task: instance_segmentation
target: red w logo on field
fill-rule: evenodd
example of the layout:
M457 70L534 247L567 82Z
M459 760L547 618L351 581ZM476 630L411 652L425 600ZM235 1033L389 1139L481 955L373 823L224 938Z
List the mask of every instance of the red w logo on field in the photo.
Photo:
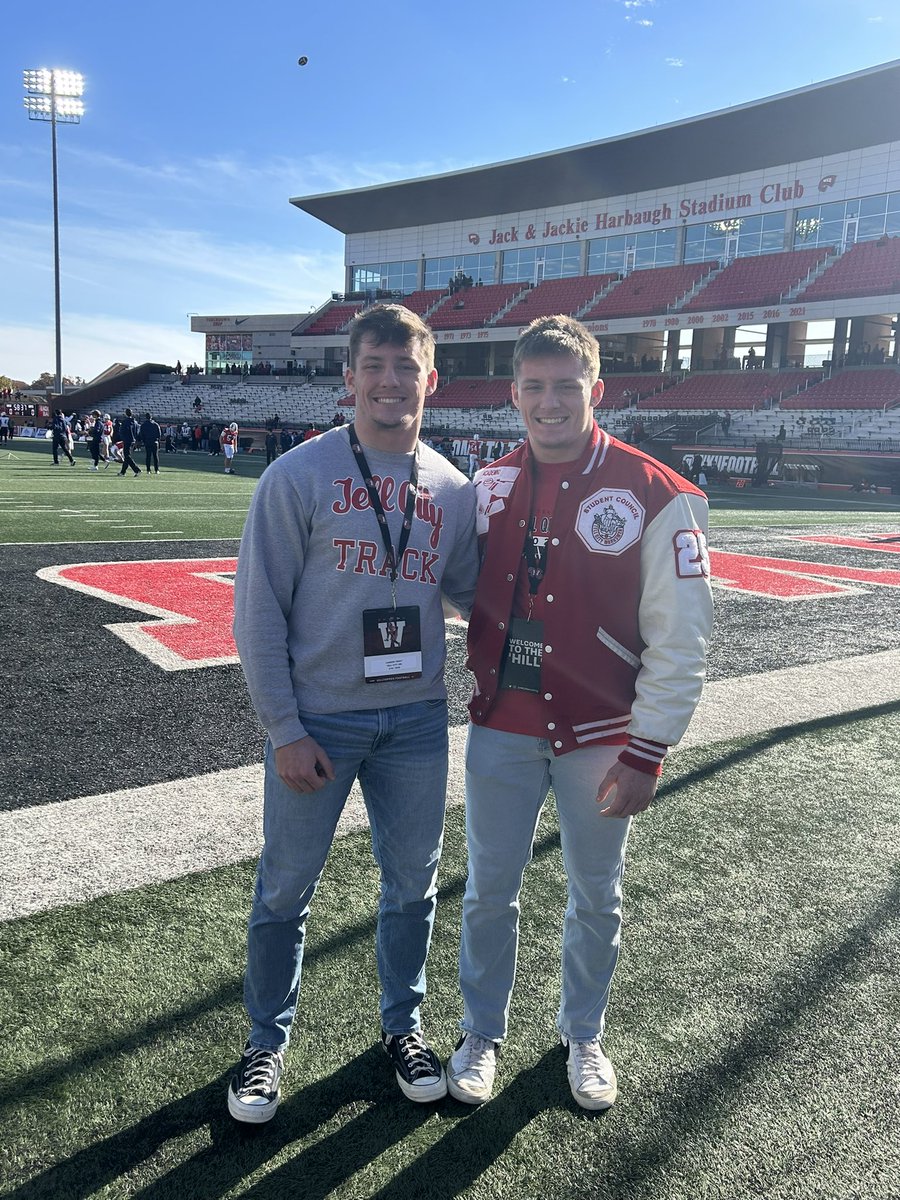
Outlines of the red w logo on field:
M49 567L37 571L38 577L158 619L151 621L112 623L105 626L164 670L170 671L237 663L238 657L232 633L233 607L233 575L238 561L234 558L94 563Z
M710 551L712 581L716 586L785 601L819 599L835 596L864 593L873 585L900 588L900 569L870 569L716 551ZM805 542L891 553L900 553L900 535L886 534L875 540L834 536L804 536L794 540Z
M36 573L40 578L146 615L154 620L109 623L105 627L163 669L170 671L237 663L238 657L232 634L233 606L233 580L237 558L218 558L76 564L43 568ZM900 569L871 569L711 550L712 582L719 587L784 601L816 599L862 593L874 586L900 587ZM795 539L804 542L900 555L900 534L885 534L873 539L812 536Z

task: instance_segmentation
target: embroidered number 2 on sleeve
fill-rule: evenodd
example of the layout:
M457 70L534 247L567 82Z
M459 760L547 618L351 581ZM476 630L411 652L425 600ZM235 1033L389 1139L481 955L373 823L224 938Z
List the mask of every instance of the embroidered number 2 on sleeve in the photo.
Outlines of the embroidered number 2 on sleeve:
M702 530L678 530L673 540L676 559L676 573L679 578L709 577L710 567L706 539Z

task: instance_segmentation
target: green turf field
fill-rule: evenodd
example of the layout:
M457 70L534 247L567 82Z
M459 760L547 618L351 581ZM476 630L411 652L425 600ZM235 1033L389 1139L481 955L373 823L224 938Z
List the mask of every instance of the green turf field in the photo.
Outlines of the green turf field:
M19 1197L352 1197L601 1200L765 1197L769 1200L872 1200L896 1196L900 1151L896 1137L900 934L900 826L894 777L897 709L679 756L652 816L635 824L628 876L626 937L611 1010L608 1046L623 1080L618 1104L595 1118L572 1105L554 1032L558 966L543 929L547 913L557 928L565 897L553 820L544 819L526 888L519 981L495 1099L474 1111L451 1100L416 1108L399 1096L375 1046L377 994L372 948L376 875L365 833L336 842L310 926L303 1019L296 1030L282 1109L264 1132L235 1129L223 1108L227 1073L244 1028L240 1000L244 918L251 884L250 863L14 922L6 927L1 1006L12 1049L4 1081L3 1194ZM459 1011L454 967L465 866L461 811L450 812L426 1021L442 1051L449 1052Z
M253 488L265 465L260 456L238 455L236 476L224 476L222 458L199 453L161 455L160 476L120 477L115 466L92 473L86 445L76 447L76 468L63 461L54 468L49 442L17 439L10 450L0 450L0 543L18 543L238 539ZM711 528L845 523L847 512L877 521L896 522L900 507L900 497L834 499L780 493L711 489Z
M93 473L86 445L76 447L74 469L63 458L59 467L53 465L49 442L16 439L10 450L0 449L0 543L111 541L197 540L240 537L250 496L265 463L257 456L238 455L236 476L224 476L222 458L199 453L161 455L161 474L120 477L117 465Z

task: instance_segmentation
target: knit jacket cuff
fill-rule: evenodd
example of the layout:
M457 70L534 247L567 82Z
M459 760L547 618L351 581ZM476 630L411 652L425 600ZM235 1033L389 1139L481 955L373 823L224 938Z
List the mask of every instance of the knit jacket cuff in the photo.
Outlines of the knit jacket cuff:
M668 749L666 745L631 735L627 745L619 755L619 761L628 766L644 773L659 776L662 772L662 764Z

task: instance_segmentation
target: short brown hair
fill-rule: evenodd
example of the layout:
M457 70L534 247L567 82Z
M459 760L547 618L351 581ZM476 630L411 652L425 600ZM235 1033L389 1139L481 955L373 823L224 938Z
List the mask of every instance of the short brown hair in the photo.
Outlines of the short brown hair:
M377 304L360 312L351 322L348 355L349 367L354 368L361 341L367 337L377 346L386 344L403 347L414 347L421 350L429 370L434 368L435 344L432 331L419 316L400 304Z
M600 353L598 341L578 320L563 314L535 318L521 333L515 345L513 356L513 373L516 377L524 359L552 356L571 355L581 362L584 374L592 384L600 377Z

